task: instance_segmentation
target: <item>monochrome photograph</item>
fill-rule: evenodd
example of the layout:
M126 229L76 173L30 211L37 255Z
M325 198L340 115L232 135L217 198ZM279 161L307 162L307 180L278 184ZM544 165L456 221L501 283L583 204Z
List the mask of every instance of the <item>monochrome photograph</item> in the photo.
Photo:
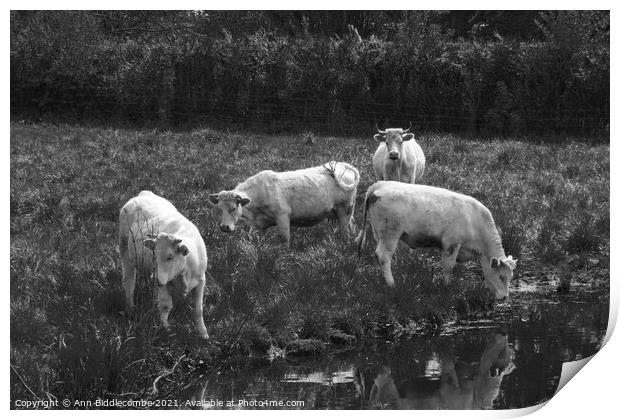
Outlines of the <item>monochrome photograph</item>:
M556 394L565 363L588 359L602 347L610 316L610 10L10 10L10 408L16 410L206 409L223 410L500 410L529 408L549 401Z

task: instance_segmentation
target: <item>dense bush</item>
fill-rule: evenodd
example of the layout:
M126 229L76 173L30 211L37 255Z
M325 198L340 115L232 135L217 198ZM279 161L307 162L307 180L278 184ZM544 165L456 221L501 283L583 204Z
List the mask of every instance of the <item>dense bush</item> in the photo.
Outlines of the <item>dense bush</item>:
M411 121L415 127L509 135L527 132L564 133L606 132L609 120L609 14L605 12L539 12L537 21L541 36L525 41L495 35L482 37L484 25L476 25L468 38L454 38L453 32L434 22L428 13L409 13L383 25L383 29L362 37L352 24L338 36L311 32L306 28L292 35L255 22L246 31L232 30L232 23L198 33L186 22L211 22L187 13L143 16L170 30L114 31L108 19L94 12L15 12L11 14L11 109L14 117L117 120L180 123L207 120L225 123L263 124L284 129L303 126L331 132L349 131L360 124L365 130L375 124L403 125Z

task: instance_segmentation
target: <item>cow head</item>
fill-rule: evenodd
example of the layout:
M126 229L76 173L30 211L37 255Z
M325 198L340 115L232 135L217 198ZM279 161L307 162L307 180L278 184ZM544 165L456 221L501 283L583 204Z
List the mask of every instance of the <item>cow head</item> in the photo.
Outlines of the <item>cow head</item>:
M389 128L384 131L380 131L377 127L378 133L373 136L374 139L379 142L385 142L386 146L388 159L392 160L396 160L400 159L402 154L403 142L414 139L414 134L409 132L410 128L404 130L400 128Z
M222 191L218 193L209 195L209 200L220 209L222 217L220 227L223 232L234 232L236 224L243 211L243 207L248 205L251 201L251 200L245 193L233 191Z
M164 285L183 272L186 265L186 257L190 252L187 245L182 243L182 239L178 238L174 235L163 233L156 235L151 235L143 241L145 246L153 251L156 259L158 280L160 285Z
M370 409L375 409L387 407L395 407L399 397L399 393L390 370L388 366L383 366L382 370L377 375L371 389L368 402Z
M477 376L480 378L484 378L495 377L502 373L509 365L512 360L513 354L509 347L507 332L503 328L499 328L493 335L489 337L484 351L477 368Z
M494 400L498 397L503 376L510 374L515 367L512 363L513 353L509 346L508 337L505 331L500 331L490 338L478 365L474 388L474 395L473 408L480 409L485 409L492 408Z
M495 377L502 373L509 365L512 360L513 354L508 345L508 337L506 331L498 331L488 342L480 361L479 376L486 375L491 377Z
M489 288L495 295L496 299L502 299L508 296L510 283L513 277L513 272L516 267L517 260L512 258L512 256L499 258L491 257L487 265L483 265L484 274L486 283Z

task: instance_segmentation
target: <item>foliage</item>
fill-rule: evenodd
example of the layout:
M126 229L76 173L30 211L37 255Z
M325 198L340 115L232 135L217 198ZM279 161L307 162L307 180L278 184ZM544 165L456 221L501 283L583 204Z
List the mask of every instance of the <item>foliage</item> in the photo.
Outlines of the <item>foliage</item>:
M411 121L418 128L476 132L492 135L511 135L523 133L592 133L606 135L609 121L609 12L597 11L510 12L463 15L456 12L391 12L387 11L335 12L142 12L41 11L35 12L11 12L11 109L14 118L143 122L156 121L163 125L204 122L223 124L250 125L286 131L297 126L322 132L355 133L378 124L402 126ZM518 18L535 34L528 38L518 31L501 30L509 15ZM472 27L463 26L467 16Z

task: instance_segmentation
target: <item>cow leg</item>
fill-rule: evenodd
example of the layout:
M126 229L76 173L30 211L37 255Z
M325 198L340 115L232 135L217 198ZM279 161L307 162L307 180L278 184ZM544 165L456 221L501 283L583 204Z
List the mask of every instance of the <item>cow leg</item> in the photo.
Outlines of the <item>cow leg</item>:
M121 259L122 277L122 282L125 294L126 305L126 310L128 313L132 313L134 309L133 296L134 296L136 276L136 267L130 262L128 252L128 237L123 235L120 239L119 247Z
M461 244L454 244L446 247L444 244L444 248L442 252L442 259L444 280L444 284L447 285L450 283L452 277L452 273L456 263L459 252L461 248Z
M194 288L192 292L194 301L194 318L196 327L201 337L205 338L209 337L207 330L204 323L203 314L203 299L205 283L205 278L204 274L198 285Z
M168 317L173 305L172 297L167 285L158 285L158 308L160 315L160 319L163 326L168 329L169 325L168 321Z
M396 249L398 243L398 239L394 240L380 240L378 244L375 252L379 260L382 272L388 286L394 287L395 285L391 270L391 263L392 257Z
M375 178L377 181L384 180L384 175L385 171L383 170L383 166L379 166L379 167L374 166L374 161L373 163L373 168L375 176Z
M133 300L135 288L136 274L136 268L129 264L125 268L125 264L123 264L123 286L125 294L125 305L126 311L130 314L134 312L134 304Z
M339 229L342 236L346 238L349 234L354 233L355 228L353 223L352 212L352 208L343 206L337 206L335 210L338 220L339 225Z
M125 308L128 313L133 313L134 309L134 305L133 300L135 288L136 274L136 270L134 266L128 262L122 261L122 274L123 278L122 281L125 294Z
M281 240L286 246L288 249L290 246L290 220L289 216L285 214L286 215L281 215L276 218L276 223L279 235Z
M454 360L450 359L443 359L442 362L442 380L449 380L452 386L457 387L455 388L460 388L460 382L456 373Z

